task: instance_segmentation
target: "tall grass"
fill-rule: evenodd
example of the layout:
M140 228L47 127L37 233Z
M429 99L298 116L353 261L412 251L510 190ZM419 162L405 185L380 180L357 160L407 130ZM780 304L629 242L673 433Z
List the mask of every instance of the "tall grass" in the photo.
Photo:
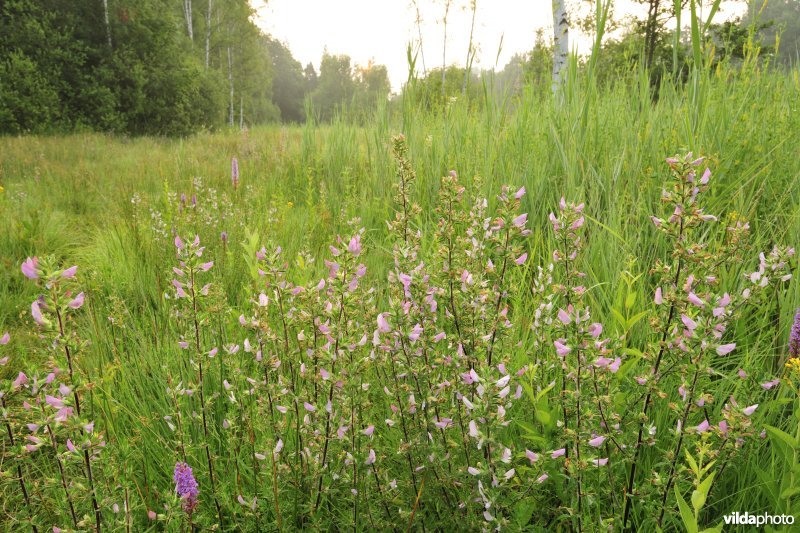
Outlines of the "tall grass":
M82 397L105 432L119 469L113 476L135 512L135 529L150 525L144 511L154 509L170 495L175 439L162 418L175 410L165 389L173 387L181 353L176 349L173 316L164 302L174 261L173 228L197 233L212 255L225 306L208 311L209 335L218 347L239 342L234 318L249 305L250 268L242 255L254 242L279 244L302 284L316 280L327 270L322 260L334 238L363 225L369 285L378 286L377 307L382 308L390 295L383 283L392 267L392 249L385 220L391 220L395 166L389 150L389 137L402 129L417 176L414 198L421 208L413 220L423 231L421 250L432 249L441 179L455 169L464 185L480 187L494 209L502 183L526 187L520 212L527 212L531 233L524 241L533 265L546 264L553 246L545 221L562 196L588 204L586 246L580 268L586 271L593 317L600 317L632 347L643 343L650 333L644 321L627 329L625 318L643 311L649 303L648 268L670 252L669 242L651 227L649 216L658 211L667 155L688 151L708 156L714 169L713 185L706 198L706 210L725 220L740 216L750 220L753 250L769 250L775 243L800 244L800 81L797 71L779 72L748 65L737 71L723 66L714 71L693 73L684 87L664 83L655 93L643 71L603 87L577 74L557 104L549 92L528 87L522 95L496 99L487 89L482 102L455 101L437 112L419 110L410 102L381 108L372 122L360 127L340 118L329 125L265 126L242 132L203 133L188 139L118 138L95 134L0 139L0 330L10 330L17 367L32 370L46 363L22 313L36 294L18 270L24 258L52 254L64 262L80 264L86 277L87 311L76 323L82 338L90 340L79 366L93 385L91 395ZM769 481L780 478L781 459L766 445L718 477L705 519L709 525L731 510L771 511L779 499ZM794 309L800 302L798 283L793 281L758 314L733 325L743 351L738 363L748 369L778 371ZM225 507L233 508L240 481L233 461L226 457L216 470ZM795 434L779 402L765 421ZM230 181L230 159L236 156L240 166L240 188L234 191ZM731 264L725 273L729 284L753 265ZM181 194L195 195L203 211L179 207ZM21 496L7 483L3 501L19 506ZM313 524L320 528L348 523L332 515ZM523 293L513 306L532 312L532 304ZM521 327L510 345L530 340ZM512 357L517 366L525 364L523 350ZM0 367L0 376L14 379L10 367ZM663 412L656 424L665 428L670 418ZM260 528L256 517L242 527ZM106 477L107 488L112 493L117 487ZM721 387L719 401L732 389ZM220 388L209 402L225 395Z

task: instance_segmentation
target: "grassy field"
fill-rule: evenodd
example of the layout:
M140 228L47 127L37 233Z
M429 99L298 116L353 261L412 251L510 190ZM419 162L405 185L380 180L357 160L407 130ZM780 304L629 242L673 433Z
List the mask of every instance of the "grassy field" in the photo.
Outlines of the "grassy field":
M0 139L0 330L11 339L0 350L5 427L0 470L0 523L5 530L34 529L182 530L375 529L619 530L625 521L643 531L717 527L731 511L798 515L800 495L797 374L784 368L800 287L793 277L797 258L768 252L800 244L800 81L797 70L783 73L748 69L695 75L684 87L663 86L655 99L644 77L633 76L605 89L577 82L557 104L548 93L474 103L456 101L440 113L421 112L408 103L379 111L371 123L262 127L175 140L84 135ZM200 485L199 503L175 493L174 465L186 461ZM403 133L413 174L392 152L392 136ZM708 158L696 169L664 158L689 152ZM706 166L712 173L707 192L690 193ZM32 277L19 268L28 257L41 258ZM41 293L42 319L32 318L31 305ZM749 237L724 229L749 222ZM60 369L52 384L38 386L54 366ZM232 185L231 161L238 159L239 186ZM654 290L663 287L664 304L654 303ZM685 208L672 223L673 202ZM548 280L554 250L562 252ZM81 410L57 417L64 405ZM60 272L78 264L75 278ZM86 303L69 305L80 291ZM206 248L199 257L193 236ZM735 303L718 304L727 292Z

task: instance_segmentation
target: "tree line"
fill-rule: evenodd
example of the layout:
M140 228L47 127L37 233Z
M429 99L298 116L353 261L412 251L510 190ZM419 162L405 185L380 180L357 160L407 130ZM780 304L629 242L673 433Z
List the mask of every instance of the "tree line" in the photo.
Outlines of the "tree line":
M303 69L285 45L260 31L253 21L254 13L247 0L5 0L0 3L0 133L10 134L97 130L136 135L181 135L222 126L241 127L272 121L300 122L306 119L306 97L318 103L307 110L323 120L331 118L343 105L364 109L387 97L390 89L386 67L372 64L356 68L347 56L324 54L319 74L310 63Z
M385 65L354 65L348 56L323 53L318 73L312 64L302 65L283 42L261 32L254 22L254 11L247 0L3 0L0 4L0 134L48 133L93 130L135 135L184 135L204 129L247 126L268 122L328 121L342 113L355 120L368 118L379 104L386 103L391 89ZM560 0L551 38L538 31L530 52L516 55L500 72L476 72L471 68L477 49L470 36L466 67L449 65L443 53L441 67L426 69L421 29L418 42L408 45L409 69L416 73L402 91L404 97L427 109L445 109L454 99L465 98L478 105L489 87L494 95L519 94L524 87L547 91L562 83L569 32L578 29L590 34L598 27L597 13L584 14ZM604 41L595 74L600 81L612 81L639 66L646 68L655 86L667 77L680 82L690 61L689 42L667 28L685 2L665 4L656 0L639 0L649 7L646 19L617 21L610 11L604 23L606 33L615 33ZM756 48L763 58L777 64L796 64L800 53L800 0L774 0L763 6L752 5L744 18L713 25L705 38L715 46L717 61L737 61ZM446 46L447 14L455 2L446 0L442 25ZM476 24L477 1L470 0L472 27Z

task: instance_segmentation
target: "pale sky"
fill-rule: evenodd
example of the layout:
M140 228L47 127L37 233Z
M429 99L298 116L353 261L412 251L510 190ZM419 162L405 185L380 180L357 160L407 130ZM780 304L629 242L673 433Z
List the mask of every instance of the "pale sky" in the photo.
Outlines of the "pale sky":
M270 0L265 4L263 0L250 0L257 11L256 23L266 32L287 44L295 58L304 66L311 61L318 70L323 51L327 48L329 53L350 55L353 64L366 65L370 60L388 67L393 91L398 92L409 74L405 47L411 42L416 46L419 40L415 8L410 0ZM478 0L473 40L478 49L473 68L478 69L502 68L514 54L529 51L533 46L537 29L543 29L548 39L552 33L551 0ZM442 66L444 0L417 0L421 17L422 44L425 66L429 69ZM469 0L454 0L448 16L446 63L463 66L466 61L471 19ZM616 0L616 19L621 19L624 15L645 13L647 9L631 0ZM570 47L584 54L591 49L592 36L578 35L577 30L571 29ZM726 2L715 18L716 22L747 9L744 2ZM418 55L417 70L422 72L422 55ZM568 0L569 5L580 5L576 0ZM584 9L594 9L584 1ZM685 13L682 20L688 22L689 16Z

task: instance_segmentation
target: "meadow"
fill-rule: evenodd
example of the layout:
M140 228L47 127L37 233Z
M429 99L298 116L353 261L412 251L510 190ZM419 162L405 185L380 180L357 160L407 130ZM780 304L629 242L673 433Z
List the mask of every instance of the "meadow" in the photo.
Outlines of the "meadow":
M381 108L369 122L275 126L200 134L185 139L129 138L96 134L0 138L0 336L0 388L4 428L0 461L0 529L7 531L371 530L723 531L723 516L732 512L797 516L800 511L800 321L796 247L800 241L800 83L797 69L783 72L748 65L692 73L686 85L653 87L641 72L603 87L578 74L559 99L530 87L519 97L468 102L456 99L440 112L423 111L409 102Z

